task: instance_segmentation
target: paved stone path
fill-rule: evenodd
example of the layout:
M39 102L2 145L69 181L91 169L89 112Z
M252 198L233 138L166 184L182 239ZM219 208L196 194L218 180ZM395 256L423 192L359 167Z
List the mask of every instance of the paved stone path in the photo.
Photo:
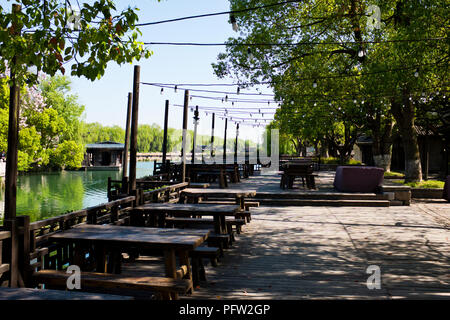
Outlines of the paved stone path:
M423 298L428 299L450 299L450 245L449 241L450 203L442 201L415 202L410 206L379 208L343 207L262 207L252 210L252 222L246 226L232 249L228 250L217 268L207 267L207 282L203 283L189 299L369 299ZM369 276L365 271L369 265L378 265L381 271L381 290L369 290L366 283Z

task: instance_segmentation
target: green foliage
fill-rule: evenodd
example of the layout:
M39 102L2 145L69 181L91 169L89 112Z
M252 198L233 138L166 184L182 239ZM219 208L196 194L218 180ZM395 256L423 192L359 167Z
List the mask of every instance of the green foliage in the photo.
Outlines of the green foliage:
M161 127L155 124L149 125L143 124L145 125L139 125L138 129L137 140L137 148L138 152L146 153L147 152L162 152L163 136L163 131Z
M399 172L389 171L385 171L384 173L384 177L394 177L403 178L404 176L404 174Z
M125 137L125 130L118 126L104 126L97 122L95 123L84 123L82 130L82 138L84 144L90 144L99 142L110 141L121 143L124 143Z
M84 151L82 147L78 145L73 141L64 141L58 145L56 149L53 150L50 156L50 165L57 168L68 169L75 169L81 167L81 163L84 157Z
M78 104L76 95L70 94L71 87L71 83L68 77L57 75L58 76L50 77L40 82L39 86L42 95L45 99L45 102L47 106L52 108L58 112L64 120L65 126L64 132L60 136L60 140L72 140L81 143L81 123L80 118L84 111L84 106Z
M34 127L41 137L41 145L45 148L54 148L58 143L62 135L66 129L66 124L63 117L58 114L58 111L52 108L46 108L41 112L29 114L26 120L27 125Z
M67 77L55 77L44 81L41 88L25 86L21 92L22 100L22 111L20 115L20 122L18 154L18 171L28 171L32 169L47 169L76 168L80 167L83 159L83 148L78 134L81 138L81 133L75 133L82 125L80 118L83 108L78 105L76 97L68 94L70 87L70 82ZM9 95L9 87L0 86L0 99L3 103L0 107L0 151L7 151L7 145L9 114L8 101L5 97ZM70 136L79 141L70 140ZM69 126L65 120L69 121Z
M443 188L445 183L443 181L433 180L425 180L418 182L410 182L406 183L402 180L393 180L393 182L409 186L413 188L420 188L427 189L425 188L435 189L433 188L441 189Z
M143 43L137 41L137 36L140 32L135 25L138 20L136 9L129 7L123 11L118 12L113 0L98 0L90 4L82 3L78 21L71 23L71 4L66 8L68 2L56 0L48 0L43 2L39 0L19 0L15 2L22 6L21 11L15 14L8 8L0 6L0 43L7 43L7 46L0 46L0 72L4 71L7 65L17 75L20 82L36 83L37 79L35 74L31 74L26 70L33 65L43 72L52 76L58 72L65 73L64 63L72 62L71 75L83 76L91 80L97 79L104 75L108 62L113 61L119 64L130 63L143 57L148 58L151 54L150 50L145 49Z
M320 159L320 163L327 164L340 164L340 159L335 157L330 157L326 158L322 158ZM349 165L361 165L361 162L353 159L350 159L346 161L345 160L344 164Z
M422 107L418 104L423 91L426 98L435 91L448 91L448 0L428 0L417 2L397 1L356 1L352 0L332 1L317 1L311 0L237 13L235 15L240 31L238 37L228 39L226 52L219 54L217 63L212 65L218 78L231 77L257 85L262 82L269 82L281 107L276 112L274 125L280 129L280 137L294 137L302 144L327 145L332 156L340 156L341 161L348 159L356 139L362 134L371 135L376 142L378 154L384 154L389 147L393 115L398 126L411 128ZM249 7L273 4L272 0L230 0L232 10L240 10ZM369 14L365 11L373 4L381 9L381 28L371 30L368 23ZM434 107L436 115L428 118L449 124L438 112L444 108ZM289 46L270 46L263 43L302 44ZM416 41L416 39L441 37L444 39L429 41ZM252 59L245 43L262 43L251 47ZM405 158L410 159L411 155L405 149ZM394 105L398 111L394 113Z

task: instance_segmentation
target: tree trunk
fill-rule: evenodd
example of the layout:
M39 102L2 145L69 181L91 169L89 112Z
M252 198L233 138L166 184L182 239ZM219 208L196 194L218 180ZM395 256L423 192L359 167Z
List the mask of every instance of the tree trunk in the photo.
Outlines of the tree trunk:
M379 113L377 113L376 117L373 121L369 122L369 126L372 132L373 143L372 148L374 163L376 167L382 168L386 171L390 171L391 162L392 142L392 136L393 122L391 118L389 117L382 121Z
M391 110L399 127L403 145L405 158L405 182L418 182L422 181L422 172L419 149L416 130L414 126L415 114L415 107L409 99L409 90L403 90L403 101L396 101L394 98L391 102Z
M320 157L323 158L328 158L329 154L328 156L328 143L326 141L322 141L324 142L321 142L320 151Z

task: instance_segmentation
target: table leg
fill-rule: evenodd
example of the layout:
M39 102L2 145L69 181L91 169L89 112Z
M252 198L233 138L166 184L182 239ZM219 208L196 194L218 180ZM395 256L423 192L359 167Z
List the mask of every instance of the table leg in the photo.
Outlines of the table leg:
M177 277L176 272L176 261L175 252L173 249L169 249L164 251L165 269L166 277L172 278L176 278ZM172 299L178 299L178 295L179 294L175 293L170 294L170 295Z
M189 257L188 251L180 251L178 252L181 266L185 265L187 269L186 274L183 279L187 279L192 280L192 275Z
M222 223L220 217L216 215L215 214L213 218L214 220L214 230L216 234L222 234Z
M107 272L107 268L106 263L107 265L106 254L106 250L105 246L99 244L95 246L96 266L96 271L100 273L104 273Z
M78 266L81 268L84 262L84 259L82 247L80 243L76 242L75 245L73 259L73 264Z

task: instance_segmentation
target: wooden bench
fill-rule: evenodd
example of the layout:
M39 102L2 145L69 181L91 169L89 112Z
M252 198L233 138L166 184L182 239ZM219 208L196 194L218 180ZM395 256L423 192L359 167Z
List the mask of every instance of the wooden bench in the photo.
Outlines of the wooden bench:
M233 201L228 199L212 198L211 199L199 202L199 203L204 204L208 204L227 205L233 205L237 203ZM245 211L249 211L251 207L259 207L259 202L253 201L245 201L244 203Z
M229 235L210 233L210 234L207 240L207 243L209 247L215 247L219 248L219 257L223 257L224 255L224 249L228 249L230 246L231 240Z
M204 189L210 187L210 184L208 183L196 183L190 182L188 187L191 188L197 188Z
M185 279L177 279L161 277L132 277L105 273L81 272L81 290L88 292L102 292L107 293L120 291L127 295L131 295L137 298L142 297L136 292L155 292L160 294L163 299L170 299L171 296L177 297L178 294L186 294L193 291L193 284L191 280ZM67 286L67 281L71 274L63 271L51 270L43 270L32 273L32 280L36 285L43 284L52 288L58 288L65 289Z
M217 262L219 258L220 253L220 249L216 247L202 247L197 248L189 253L192 260L192 270L194 287L198 285L200 280L206 281L206 275L204 266L203 259L209 259L213 267L217 267Z
M170 217L166 217L165 222L167 227L186 228L190 228L203 227L208 228L214 226L214 220L210 218L190 218ZM226 220L227 228L227 232L230 236L231 242L235 241L234 234L232 226L236 226L236 232L239 233L241 232L240 226L246 223L243 219L239 219L233 218L234 219L227 218Z

